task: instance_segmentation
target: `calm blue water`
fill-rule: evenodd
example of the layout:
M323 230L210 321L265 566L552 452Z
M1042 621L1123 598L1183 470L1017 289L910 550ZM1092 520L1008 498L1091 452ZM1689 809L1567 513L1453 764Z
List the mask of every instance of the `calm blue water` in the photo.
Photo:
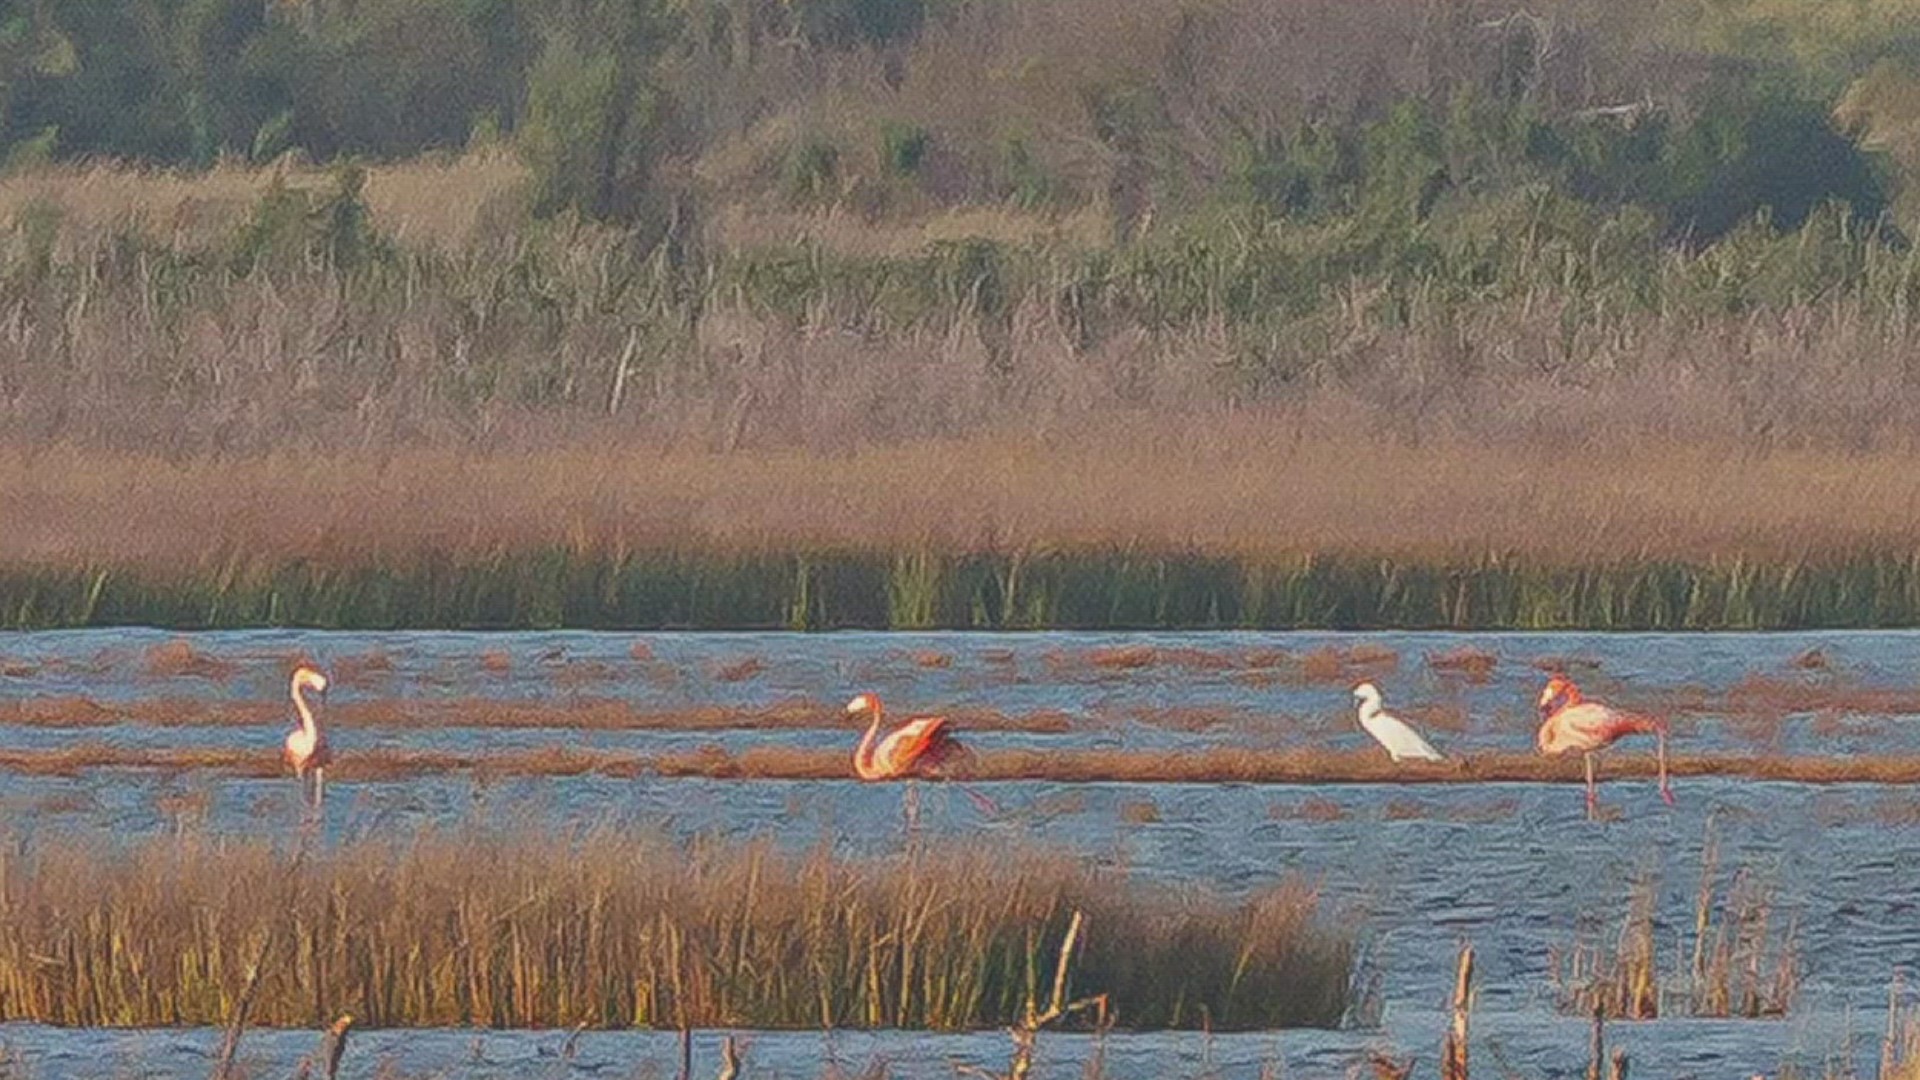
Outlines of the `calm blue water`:
M1226 634L515 635L232 633L193 636L208 675L155 673L150 652L173 636L149 631L0 635L0 705L76 696L133 714L162 699L258 709L258 725L198 726L192 707L169 709L179 726L121 722L77 729L0 724L0 748L53 749L80 741L142 746L276 746L287 720L283 681L291 657L310 656L337 673L330 707L380 702L395 714L506 701L552 705L550 726L355 724L333 730L339 754L375 747L498 750L560 746L649 751L772 744L849 748L858 733L837 712L854 691L877 690L897 715L932 709L1065 714L1064 732L971 731L975 745L1185 749L1235 744L1364 748L1347 687L1368 676L1446 752L1528 751L1542 660L1570 657L1590 694L1671 710L1679 752L1920 752L1920 650L1920 634L1670 635ZM1920 960L1920 788L1681 779L1670 810L1644 780L1607 783L1601 791L1620 819L1587 823L1577 787L1562 785L1259 786L1002 783L980 785L1000 809L989 813L950 789L924 793L921 828L973 842L1032 841L1145 876L1241 893L1301 872L1320 881L1330 907L1363 927L1370 969L1378 972L1385 1010L1378 1029L1269 1035L1114 1034L1104 1050L1111 1077L1254 1075L1276 1060L1292 1075L1344 1075L1366 1049L1395 1047L1433 1068L1455 950L1467 939L1480 951L1478 1059L1534 1076L1572 1075L1585 1066L1586 1024L1555 1017L1545 997L1550 952L1621 905L1635 874L1659 878L1663 942L1689 928L1702 848L1712 836L1726 866L1775 883L1778 916L1796 918L1806 984L1797 1014L1786 1022L1664 1022L1614 1027L1639 1076L1745 1076L1840 1052L1850 1030L1863 1062L1878 1057L1877 1020L1893 972ZM335 840L449 822L539 823L772 838L799 849L826 838L848 851L884 849L897 841L901 788L852 783L593 777L490 780L457 773L394 782L330 784L325 830ZM32 842L98 842L174 829L183 813L218 831L283 830L301 813L289 782L104 769L72 779L0 772L0 816ZM674 1036L584 1034L570 1063L551 1057L564 1037L553 1033L359 1032L348 1071L467 1076L675 1073ZM816 1077L885 1062L892 1076L952 1076L952 1062L1004 1065L1004 1036L752 1033L748 1074ZM74 1032L0 1026L0 1040L34 1077L204 1075L216 1032ZM684 732L568 730L566 705L575 700L620 701L645 711L805 706L814 726ZM259 1074L285 1074L316 1042L309 1032L251 1034L246 1049ZM1842 690L1839 708L1753 719L1755 689ZM1042 1075L1078 1075L1092 1043L1057 1035L1043 1042ZM1468 645L1496 657L1484 684L1435 668L1427 660ZM1123 669L1092 663L1099 650L1142 644L1165 650L1162 662ZM1793 661L1816 647L1827 663L1812 671Z

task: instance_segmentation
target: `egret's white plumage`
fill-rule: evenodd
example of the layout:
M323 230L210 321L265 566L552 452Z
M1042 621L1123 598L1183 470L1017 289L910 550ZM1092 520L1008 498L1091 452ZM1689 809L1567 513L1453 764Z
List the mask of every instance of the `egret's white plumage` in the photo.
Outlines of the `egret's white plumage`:
M1359 720L1362 727L1386 749L1392 761L1412 760L1443 761L1444 757L1407 723L1382 711L1380 692L1370 683L1362 683L1353 690L1354 695L1359 701Z

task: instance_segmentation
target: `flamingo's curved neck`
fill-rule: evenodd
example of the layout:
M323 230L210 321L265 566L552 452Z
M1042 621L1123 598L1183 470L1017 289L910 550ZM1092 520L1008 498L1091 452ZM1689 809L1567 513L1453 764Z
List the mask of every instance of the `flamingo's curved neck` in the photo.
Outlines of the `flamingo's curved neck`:
M1551 718L1568 709L1584 704L1584 699L1579 689L1569 682L1559 687L1553 695L1541 706L1540 713L1545 718Z
M300 721L301 729L311 736L317 737L318 733L317 723L310 707L304 696L305 685L296 680L292 686L291 693Z
M876 700L871 703L872 722L857 746L854 757L856 772L864 776L873 771L873 757L882 721L882 711L880 703Z

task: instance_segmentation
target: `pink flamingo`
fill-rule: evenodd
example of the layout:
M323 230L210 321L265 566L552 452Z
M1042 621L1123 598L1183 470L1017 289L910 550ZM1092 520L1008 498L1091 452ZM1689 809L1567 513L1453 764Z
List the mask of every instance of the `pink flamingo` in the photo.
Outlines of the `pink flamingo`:
M1662 719L1625 713L1600 703L1585 700L1577 686L1564 674L1553 674L1541 694L1537 703L1543 722L1537 733L1538 750L1543 754L1557 755L1574 750L1581 751L1585 762L1588 819L1596 817L1597 796L1593 755L1626 735L1652 733L1658 741L1659 788L1662 799L1669 805L1675 803L1669 786L1667 756L1668 724Z
M949 721L943 717L913 718L882 738L883 708L876 694L864 693L852 698L845 710L852 717L871 712L871 723L854 751L853 760L855 774L864 781L932 779L946 779L945 765L971 752L958 740ZM962 783L960 789L988 813L997 809L992 802ZM908 814L910 822L916 817L917 790L909 787Z
M324 698L329 682L322 673L311 667L303 665L294 670L291 681L291 694L298 716L298 725L287 736L284 743L284 758L304 787L306 773L311 769L314 775L313 806L318 809L324 797L324 772L332 757L327 741L304 694L309 689L318 693Z

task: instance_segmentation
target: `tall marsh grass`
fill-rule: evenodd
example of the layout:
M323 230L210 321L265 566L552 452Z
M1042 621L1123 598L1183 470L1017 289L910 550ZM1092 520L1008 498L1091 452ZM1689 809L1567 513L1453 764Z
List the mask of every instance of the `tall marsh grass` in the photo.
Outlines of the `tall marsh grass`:
M1554 957L1552 977L1557 1004L1563 1012L1635 1020L1672 1016L1761 1018L1786 1016L1797 997L1801 970L1793 922L1777 911L1772 890L1743 868L1734 872L1730 882L1721 882L1716 847L1710 843L1705 853L1689 931L1671 934L1656 923L1658 883L1644 878L1632 883L1626 908L1597 941L1578 942Z
M1920 623L1912 550L1920 454L1904 418L1920 407L1920 249L1828 207L1788 231L1758 219L1697 247L1674 246L1648 223L1540 190L1501 196L1401 230L1302 218L1194 218L1114 246L1053 237L937 239L896 251L840 250L816 241L658 250L611 226L526 216L518 167L497 155L276 176L226 166L200 177L77 165L0 176L0 625L145 623L180 626L1011 627L1373 626L1727 628Z
M1349 988L1353 941L1323 918L1311 889L1286 883L1237 905L1126 880L1038 848L991 854L939 847L882 859L780 855L764 846L698 842L690 847L601 833L564 839L469 832L353 843L295 860L283 845L185 835L120 848L6 844L0 860L0 1019L79 1025L215 1024L226 1018L250 960L265 957L251 1015L266 1026L319 1026L344 1011L370 1026L616 1027L735 1026L766 1028L878 1027L963 1029L1012 1024L1053 974L1055 948L1074 909L1086 913L1085 942L1072 967L1072 994L1105 994L1121 1027L1248 1028L1338 1024Z
M366 629L410 628L797 629L1385 628L1691 630L1912 626L1920 623L1920 566L1907 553L1863 554L1834 562L1648 561L1583 567L1489 556L1455 563L1328 557L1288 561L1098 550L1041 556L914 556L911 603L903 603L896 557L850 553L787 556L544 550L460 559L409 559L384 565L332 567L236 556L231 562L166 569L120 569L98 564L58 569L0 569L0 627L23 629L101 625L147 625L186 629L278 626Z

